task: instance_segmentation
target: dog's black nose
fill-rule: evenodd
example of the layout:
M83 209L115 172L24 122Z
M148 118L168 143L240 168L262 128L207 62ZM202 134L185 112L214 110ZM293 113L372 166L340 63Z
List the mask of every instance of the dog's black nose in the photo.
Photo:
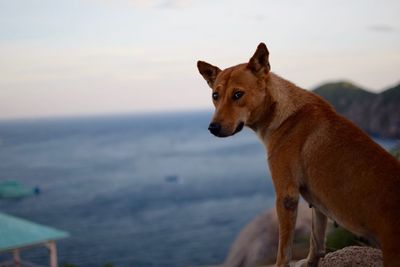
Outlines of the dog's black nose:
M209 127L208 128L208 129L212 134L217 135L220 133L221 128L221 124L219 123L210 123Z

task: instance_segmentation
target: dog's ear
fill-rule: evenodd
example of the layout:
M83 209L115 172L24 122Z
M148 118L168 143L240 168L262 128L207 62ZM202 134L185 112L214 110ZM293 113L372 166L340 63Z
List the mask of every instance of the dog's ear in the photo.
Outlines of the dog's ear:
M249 61L247 65L247 69L248 68L255 74L260 73L258 72L263 71L266 73L270 71L269 56L269 52L265 44L261 42L258 46L256 51Z
M219 68L203 61L198 61L197 63L197 67L200 73L207 82L208 85L212 88L212 87L217 76L221 71Z

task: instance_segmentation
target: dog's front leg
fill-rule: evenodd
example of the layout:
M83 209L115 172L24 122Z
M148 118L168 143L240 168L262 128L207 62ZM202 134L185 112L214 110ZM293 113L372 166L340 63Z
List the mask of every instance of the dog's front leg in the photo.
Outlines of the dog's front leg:
M319 259L325 255L325 235L327 223L327 218L324 214L317 210L318 209L312 208L312 230L310 240L310 244L309 253L307 259L304 259L296 263L295 267L318 267Z
M279 240L278 253L276 262L275 267L284 267L288 266L291 259L292 253L292 246L294 234L297 215L298 202L299 198L299 194L295 188L291 188L291 190L283 191L277 191L276 207L278 216L279 226Z
M325 255L325 235L327 223L327 218L324 214L317 210L318 209L313 208L312 213L312 231L310 241L310 249L309 254L307 258L308 266L318 266L319 259Z

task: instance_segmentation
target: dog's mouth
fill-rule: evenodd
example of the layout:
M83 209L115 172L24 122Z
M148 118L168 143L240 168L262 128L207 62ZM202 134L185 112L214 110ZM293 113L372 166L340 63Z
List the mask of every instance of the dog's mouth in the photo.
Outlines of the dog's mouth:
M244 125L244 122L240 122L236 128L233 134L231 135L233 135L239 132L243 129Z

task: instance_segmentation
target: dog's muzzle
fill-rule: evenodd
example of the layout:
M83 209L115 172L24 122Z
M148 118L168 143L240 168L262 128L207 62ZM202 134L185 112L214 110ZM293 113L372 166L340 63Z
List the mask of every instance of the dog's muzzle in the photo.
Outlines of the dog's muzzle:
M208 130L214 135L218 137L225 137L233 135L239 132L243 129L244 125L244 123L242 122L240 122L233 133L227 133L223 131L222 132L222 127L220 123L216 123L214 122L209 124Z

